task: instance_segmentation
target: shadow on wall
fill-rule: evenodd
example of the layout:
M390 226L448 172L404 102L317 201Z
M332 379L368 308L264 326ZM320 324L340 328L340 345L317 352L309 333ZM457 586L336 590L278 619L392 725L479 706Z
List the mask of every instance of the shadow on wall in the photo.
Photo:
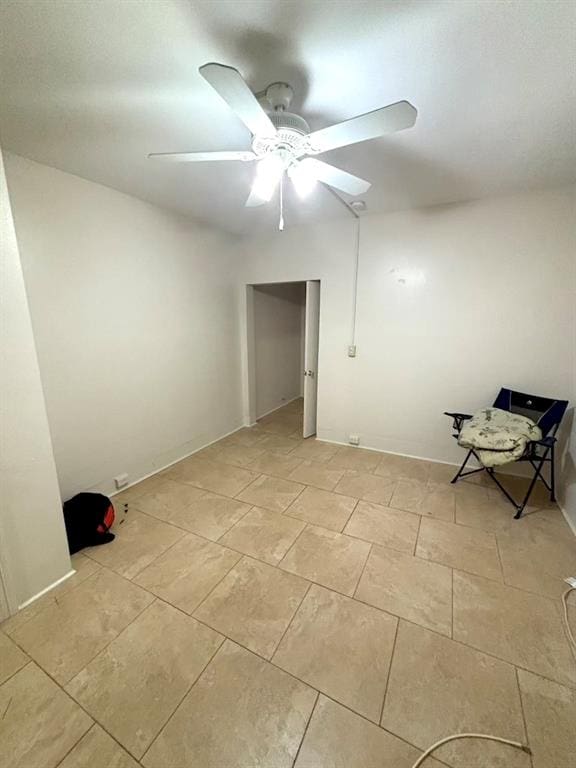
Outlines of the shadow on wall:
M572 504L576 504L576 452L575 411L574 407L567 410L562 424L562 428L558 436L558 452L561 457L560 465L561 469L560 473L562 490L564 499L568 502L572 499Z

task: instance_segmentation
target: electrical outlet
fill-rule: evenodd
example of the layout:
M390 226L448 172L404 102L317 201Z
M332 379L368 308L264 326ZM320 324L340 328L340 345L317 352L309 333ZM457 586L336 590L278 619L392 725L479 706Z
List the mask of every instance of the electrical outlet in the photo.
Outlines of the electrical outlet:
M128 474L124 473L114 478L115 485L117 489L119 489L125 487L128 483Z
M360 439L358 435L350 435L349 438L349 444L358 446L360 442Z
M351 357L356 357L356 345L352 345L348 346L348 356Z

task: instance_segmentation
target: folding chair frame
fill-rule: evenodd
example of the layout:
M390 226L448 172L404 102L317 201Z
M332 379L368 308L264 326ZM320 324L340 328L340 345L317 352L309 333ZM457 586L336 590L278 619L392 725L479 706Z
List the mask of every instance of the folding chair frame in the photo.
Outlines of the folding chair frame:
M485 471L492 480L516 509L515 519L520 519L537 481L541 481L549 492L551 501L555 503L555 455L556 433L568 405L568 401L557 401L502 389L496 399L494 406L513 412L514 399L531 407L534 402L544 408L539 424L545 436L541 440L528 442L524 453L517 461L531 463L534 473L524 497L520 502L516 501L499 480L493 468L480 466L480 468L464 471L468 462L473 456L481 466L480 459L474 449L469 449L461 466L451 483L456 483L460 478ZM465 421L473 417L469 414L444 412L453 419L454 438L458 439ZM545 464L549 464L549 481L542 475ZM522 408L518 408L518 412L522 412Z

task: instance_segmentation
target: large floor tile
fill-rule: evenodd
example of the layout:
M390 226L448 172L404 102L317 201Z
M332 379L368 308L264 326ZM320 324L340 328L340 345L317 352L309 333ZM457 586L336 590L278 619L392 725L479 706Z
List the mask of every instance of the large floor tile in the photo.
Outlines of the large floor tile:
M231 497L235 496L258 476L259 474L245 469L211 461L205 459L193 457L177 464L167 472L167 476L176 481L188 483L205 490L218 494Z
M382 726L423 750L447 735L463 732L486 733L526 743L520 699L515 671L512 666L422 628L400 621L382 719ZM458 768L530 768L530 760L527 754L507 746L474 740L463 740L442 746L435 754L436 759Z
M562 625L558 605L550 599L516 589L479 577L454 571L454 638L524 668L561 682L576 685L576 669Z
M274 663L316 688L375 722L379 722L397 626L397 619L340 594L314 585L307 594L273 657Z
M100 546L90 548L85 551L93 560L127 578L131 579L181 538L185 534L182 530L155 519L148 515L132 510L124 524L120 526L114 526L111 530L117 535L113 542Z
M4 768L55 768L75 744L92 725L92 719L43 672L34 664L28 664L0 687L0 765Z
M346 524L353 510L357 503L357 499L334 493L314 487L306 487L305 489L289 508L285 514L334 531L341 532Z
M400 479L396 485L389 506L403 510L452 522L454 518L455 502L456 497L453 489L449 486L424 483L418 480Z
M497 537L505 581L509 585L557 598L565 588L564 577L576 574L576 538L558 509L540 511L514 522L509 528L497 533Z
M351 596L355 589L370 549L370 544L315 526L308 526L300 536L280 564L281 568L332 589Z
M330 469L322 466L321 462L309 461L302 461L299 467L292 472L290 479L312 486L329 491L333 490L344 474L344 470Z
M68 681L147 607L153 601L154 597L142 589L105 569L101 569L75 589L65 594L15 631L12 636L17 643L55 679L62 684Z
M438 462L429 462L428 482L434 483L449 484L456 475L460 465L449 464Z
M260 448L270 452L285 454L292 454L300 445L302 441L291 437L260 432L261 442L258 444Z
M382 454L377 452L361 448L357 448L346 446L340 446L332 458L328 460L326 466L331 469L350 470L354 470L366 472L371 472L378 466Z
M411 513L398 510L370 502L360 501L353 513L344 531L348 535L411 554L414 552L420 521L420 517Z
M54 605L60 597L75 588L100 569L100 565L80 552L71 556L71 563L75 573L49 592L38 599L2 623L1 628L5 634L11 635L28 621L50 605Z
M187 696L178 710L143 759L145 768L253 768L267 765L271 768L291 768L316 699L316 692L274 666L231 642L227 641Z
M165 603L156 601L66 686L68 692L89 712L137 759L142 756L223 641L220 635Z
M71 751L58 768L138 768L138 763L96 723Z
M274 512L283 512L297 497L301 493L305 486L295 482L264 475L261 475L244 490L238 497L241 500L256 506L267 509Z
M302 435L302 416L298 414L280 413L275 412L258 420L258 426L261 430L275 434L287 436Z
M264 436L262 433L255 430L251 427L244 427L223 438L216 443L221 446L228 445L233 445L256 446L263 442Z
M301 459L292 457L290 454L270 452L264 453L263 456L254 461L250 465L250 469L270 476L289 479L291 475L302 463Z
M305 527L304 523L287 516L256 507L253 507L237 524L220 539L220 543L233 549L276 566Z
M396 481L390 478L380 477L370 473L359 472L352 470L346 470L334 490L339 493L379 504L388 505L395 487Z
M239 560L241 555L215 543L208 541L193 534L188 534L145 569L133 581L187 613L191 613Z
M486 531L495 533L508 530L513 523L518 523L517 527L522 525L522 521L513 521L515 510L503 497L488 493L487 489L480 486L458 484L455 488L455 519L457 523Z
M502 575L496 542L494 534L441 520L423 517L418 536L416 551L417 556L492 579L502 581Z
M248 467L252 462L267 454L259 445L250 445L252 446L216 443L200 452L199 457L226 464L239 467Z
M446 635L450 637L452 626L452 573L450 569L442 565L426 561L408 554L377 546L373 546L355 595L357 599Z
M7 636L0 632L0 685L30 661L29 657L13 642Z
M166 478L162 483L158 484L155 488L139 497L134 503L134 507L165 522L171 523L177 519L179 514L184 511L193 503L204 496L206 492L188 484L175 482Z
M209 539L216 541L243 517L250 509L252 505L227 497L207 492L203 496L187 508L173 515L171 521L174 525Z
M380 455L380 460L374 471L376 475L398 479L403 479L414 480L427 483L430 478L430 471L431 463L427 461L393 454L386 453Z
M245 556L228 574L194 613L198 619L250 649L267 658L271 657L310 585L302 579Z
M555 766L562 768L573 765L576 757L576 691L520 669L518 676L525 717L529 743L532 750L533 768L551 768Z
M298 447L294 450L293 455L301 459L317 462L325 463L334 457L338 450L338 446L330 443L320 441L313 438L309 438L301 442Z
M320 695L309 725L294 768L412 768L421 751L322 695ZM440 764L431 757L426 763L426 768L439 768Z

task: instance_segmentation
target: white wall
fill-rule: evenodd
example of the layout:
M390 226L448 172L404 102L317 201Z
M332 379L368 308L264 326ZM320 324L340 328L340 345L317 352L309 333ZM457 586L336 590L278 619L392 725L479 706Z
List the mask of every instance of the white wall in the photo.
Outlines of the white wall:
M450 436L449 422L443 410L473 410L492 401L501 385L544 395L568 397L572 390L573 338L571 331L573 298L569 279L576 239L573 189L564 188L386 215L367 215L362 219L356 344L357 358L347 358L351 324L355 221L332 221L312 227L264 233L246 241L243 283L319 279L323 282L320 330L318 437L345 443L350 433L359 434L363 446L438 460L459 461L462 454ZM399 283L404 274L423 277L423 282Z
M189 223L150 205L110 189L15 156L7 156L6 167L48 411L61 490L64 498L85 489L113 490L112 478L127 471L131 482L183 456L237 428L242 422L237 295L234 289L236 264L229 237Z
M570 435L565 435L567 443L563 458L563 484L560 495L560 503L569 522L576 535L576 245L573 250L571 289L572 293L572 327L568 334L571 339L572 353L571 363L572 383L569 408L567 415L567 423L570 427ZM576 208L573 212L576 220Z
M300 395L302 386L302 308L305 297L305 285L301 283L255 286L253 295L254 327L254 347L256 414L258 418Z
M0 305L0 326L3 332L0 348L0 567L10 612L15 612L17 608L51 584L66 576L71 570L52 448L30 316L7 189L2 155L0 151L0 287L2 294Z

